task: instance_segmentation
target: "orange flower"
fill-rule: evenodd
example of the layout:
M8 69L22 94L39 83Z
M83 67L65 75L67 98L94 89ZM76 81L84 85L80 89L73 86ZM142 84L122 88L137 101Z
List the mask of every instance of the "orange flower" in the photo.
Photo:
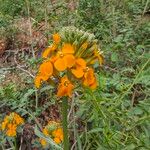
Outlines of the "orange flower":
M52 132L53 137L54 136L55 137L59 137L63 135L63 131L62 128L59 128L55 130Z
M41 64L39 69L39 73L35 78L34 83L37 88L39 88L41 84L42 81L46 81L52 76L53 72L53 66L50 60L48 61L46 61Z
M75 65L76 68L75 69L71 69L71 71L75 76L75 77L79 78L83 77L86 67L86 63L84 59L80 58L78 58L77 60L76 58Z
M16 131L17 127L16 124L10 124L12 123L8 124L8 130L6 131L6 135L11 137L16 136Z
M36 88L39 88L41 84L42 78L42 76L38 75L35 77L34 83Z
M72 83L70 82L66 76L65 76L61 78L61 82L58 86L58 90L57 95L58 97L67 96L71 97L72 95L72 91L74 87Z
M68 68L70 68L74 65L75 61L75 57L73 56L74 52L74 48L71 44L67 43L63 45L62 50L58 52L56 58L57 58L55 62L54 63L55 68L59 71L63 71L67 69Z
M57 49L57 45L56 44L52 44L52 45L46 48L42 54L43 59L44 58L48 58L48 57L52 51L56 50Z
M52 136L54 137L54 141L58 144L62 142L60 141L63 141L63 132L62 128L59 128L57 129L52 132Z
M89 86L91 89L95 89L97 86L97 82L94 74L94 70L91 68L89 68L84 74L83 81L83 83L85 86Z
M55 143L60 144L61 142L60 138L55 137L54 140Z
M54 33L56 34L53 34L53 40L57 45L61 40L61 38L59 34L58 33Z
M14 113L10 113L10 115L8 115L5 117L3 122L2 123L1 127L2 131L5 130L6 134L6 135L11 137L16 136L17 132L17 130L16 132L17 128L19 125L24 123L24 122L23 118L18 115L19 114L12 112Z
M63 131L61 127L59 122L51 121L49 121L47 125L44 127L43 131L42 131L44 135L53 139L53 140L56 144L60 144L63 140ZM39 140L42 146L43 144L44 148L47 144L48 143L44 140L46 139L40 138Z
M43 76L44 76L46 80L52 75L53 71L53 67L51 61L49 60L50 61L46 61L41 64L39 69L39 73Z

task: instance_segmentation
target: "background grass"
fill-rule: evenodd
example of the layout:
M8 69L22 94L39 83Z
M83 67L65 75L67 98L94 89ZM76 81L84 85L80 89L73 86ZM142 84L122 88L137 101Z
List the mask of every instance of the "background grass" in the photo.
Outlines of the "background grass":
M37 66L40 61L40 55L43 49L51 42L49 40L53 32L57 31L65 26L71 25L95 34L101 45L101 48L104 53L105 58L105 62L103 66L97 68L97 75L99 86L95 93L85 89L84 94L79 94L70 104L71 109L69 118L70 140L73 149L80 150L150 150L150 89L150 68L149 70L150 61L149 44L150 22L149 8L150 4L149 0L93 0L68 1L60 0L29 0L0 0L0 43L6 45L5 48L1 48L0 91L0 120L10 111L15 111L21 114L25 118L28 125L24 127L24 131L22 135L18 135L18 144L26 149L33 148L41 149L38 142L38 138L34 133L32 127L45 125L49 119L60 119L59 108L59 102L55 101L56 97L54 93L55 90L50 86L46 86L37 92L33 85L33 78L36 73ZM4 141L12 141L0 134L0 140L1 148L5 149L9 147L9 143ZM81 93L81 89L77 89L77 93ZM22 137L23 143L19 142Z

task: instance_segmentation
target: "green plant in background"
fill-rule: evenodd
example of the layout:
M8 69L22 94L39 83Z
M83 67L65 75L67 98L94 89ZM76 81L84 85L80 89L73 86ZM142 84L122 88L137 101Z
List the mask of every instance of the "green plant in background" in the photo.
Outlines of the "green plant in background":
M77 93L79 93L71 104L71 111L68 115L69 119L69 126L71 140L71 144L72 149L86 150L117 149L132 150L136 149L143 150L148 150L150 146L149 144L150 138L149 129L150 131L150 113L149 108L150 104L149 91L150 84L149 77L150 72L149 65L149 31L150 27L148 11L149 9L149 0L128 0L120 1L116 0L112 1L96 0L80 0L76 2L76 8L73 10L70 9L71 4L67 2L58 0L54 1L28 1L29 6L23 1L16 2L10 1L4 1L0 0L4 3L0 7L0 25L3 29L2 37L8 34L8 31L13 31L11 37L16 35L16 33L12 25L16 18L22 18L27 17L31 19L33 27L37 27L42 24L47 28L42 32L47 36L56 31L67 25L72 25L84 30L95 34L97 39L101 41L101 48L103 49L105 56L105 63L103 67L96 68L96 76L100 85L95 92L86 89L83 95L79 86L77 89ZM42 124L41 114L48 110L53 110L51 107L57 106L56 97L53 93L56 91L50 86L46 86L41 88L38 93L38 108L35 110L35 94L36 90L33 87L32 78L27 82L25 82L26 87L21 89L16 84L12 86L11 84L5 85L1 89L0 97L1 99L1 119L4 115L4 108L16 110L21 114L25 114L29 123L33 122L40 126L37 121L40 117ZM29 70L36 66L34 59L29 60L27 56L26 61ZM20 74L24 80L28 77L25 72L17 70L17 74ZM37 136L42 138L42 134L38 130L34 129ZM11 14L11 9L8 9L9 3L13 6ZM52 117L55 112L54 110L48 117ZM26 12L28 7L30 13ZM22 108L18 109L18 104ZM0 142L3 138L0 136ZM48 142L53 145L51 141Z

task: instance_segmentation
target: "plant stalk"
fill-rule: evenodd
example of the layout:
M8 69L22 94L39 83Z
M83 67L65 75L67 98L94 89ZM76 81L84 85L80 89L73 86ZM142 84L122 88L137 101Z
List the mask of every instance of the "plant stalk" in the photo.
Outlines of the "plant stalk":
M17 147L17 138L16 140L17 137L14 138L14 142L15 150L19 149Z
M69 145L68 130L67 115L68 113L67 114L68 106L68 102L67 97L64 97L62 100L62 122L63 128L64 142L64 150L69 150Z

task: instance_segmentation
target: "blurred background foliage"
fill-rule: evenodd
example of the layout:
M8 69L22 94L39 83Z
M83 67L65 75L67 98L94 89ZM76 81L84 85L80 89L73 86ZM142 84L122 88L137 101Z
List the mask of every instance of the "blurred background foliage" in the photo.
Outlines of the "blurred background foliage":
M77 0L35 0L0 0L0 45L6 43L7 51L11 46L7 44L12 44L14 49L18 47L18 42L21 36L18 37L18 32L25 34L27 38L32 35L25 33L31 24L32 28L32 34L36 33L38 29L42 37L49 38L51 34L65 26L75 26L85 31L94 33L98 40L105 57L105 62L103 66L97 69L97 77L99 81L99 88L93 93L87 90L84 94L74 99L76 110L73 115L77 117L75 121L73 116L70 121L70 131L78 142L74 145L74 149L81 150L114 150L118 149L129 150L149 150L150 146L150 71L149 67L150 63L150 55L149 51L150 45L150 4L149 0ZM33 78L27 73L20 70L14 69L9 70L5 63L4 67L1 63L0 76L0 83L2 83L0 87L0 106L1 118L10 110L16 111L24 115L29 122L35 122L34 117L30 118L26 112L33 112L33 115L39 119L42 125L44 121L40 118L48 108L53 110L54 104L57 105L53 91L50 86L41 89L40 94L38 94L39 104L38 109L35 109L36 90L33 87ZM36 65L38 61L27 53L22 56L23 63L29 71L35 70L31 73L35 74L36 70ZM34 39L22 45L18 48L23 48L27 46L35 48L38 57L43 49L47 46L50 41L48 40L40 48L35 44ZM25 24L29 19L29 26L22 28L17 21L22 18L21 25ZM13 73L19 75L15 81L8 76ZM39 146L32 143L34 148ZM40 31L41 25L45 27ZM6 51L2 56L6 56ZM51 112L50 117L54 116ZM5 52L5 49L0 50ZM22 43L25 41L21 40Z

